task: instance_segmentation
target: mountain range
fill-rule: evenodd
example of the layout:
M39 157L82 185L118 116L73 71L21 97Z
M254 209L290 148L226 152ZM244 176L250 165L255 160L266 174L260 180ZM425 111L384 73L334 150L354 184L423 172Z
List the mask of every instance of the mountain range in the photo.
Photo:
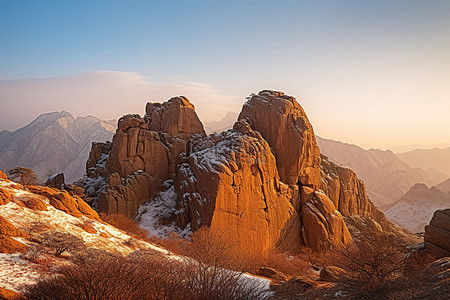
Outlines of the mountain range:
M0 169L6 171L17 166L27 167L34 169L36 176L42 180L55 173L64 172L67 183L81 178L85 172L85 164L93 141L106 141L111 139L115 131L116 124L116 120L104 121L92 116L74 118L70 113L63 111L43 114L27 125L13 132L7 131L0 132Z
M335 163L347 166L353 169L357 174L366 184L370 199L381 209L397 201L416 183L423 183L430 187L440 183L449 178L449 176L432 167L428 166L425 168L412 167L398 156L389 150L385 151L376 149L365 150L358 146L337 141L317 137L317 141L322 153Z

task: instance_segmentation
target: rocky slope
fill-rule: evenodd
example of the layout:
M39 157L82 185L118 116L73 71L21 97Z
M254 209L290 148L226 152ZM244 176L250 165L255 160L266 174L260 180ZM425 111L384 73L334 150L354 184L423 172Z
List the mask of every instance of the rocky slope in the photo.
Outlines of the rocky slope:
M39 281L52 278L61 268L76 264L83 265L81 262L111 263L110 258L129 258L133 261L149 254L154 267L156 261L163 265L171 263L179 270L183 270L183 264L188 264L191 268L197 263L185 257L176 255L159 246L130 235L100 220L96 212L80 199L69 195L65 191L41 186L30 186L24 187L8 180L5 174L0 170L0 299L15 299L29 287ZM270 280L226 269L227 274L232 274L238 279L237 284L244 286L253 286L264 291L268 291ZM105 290L95 290L94 286L89 286L90 290L85 293L94 292L99 294L101 299L110 298ZM108 273L102 280L111 283L106 276L115 276ZM53 298L44 292L45 299ZM97 276L90 284L99 281ZM58 249L64 249L61 253L57 254ZM169 276L174 272L166 270ZM160 271L160 276L165 274Z
M55 173L64 172L67 181L72 182L82 177L85 172L85 163L93 141L102 141L111 140L115 127L115 121L103 121L91 116L85 117L73 118L68 112L55 112L41 115L29 124L13 132L3 131L0 134L0 169L7 170L17 166L29 167L34 169L36 174L41 180L45 181L46 177Z
M429 188L424 184L416 184L398 201L393 204L385 210L385 214L389 219L394 221L412 232L423 232L425 227L430 221L435 211L441 209L450 207L450 193L441 191L436 187Z
M448 176L428 166L423 169L411 167L400 159L391 151L384 151L376 149L365 150L357 146L340 142L316 137L322 153L327 156L329 160L337 164L349 167L366 183L369 197L376 205L382 208L397 201L416 183L424 183L429 186L435 185L445 180Z
M377 220L389 229L389 223L367 198L364 184L352 171L322 160L312 127L304 111L294 98L275 91L263 91L250 97L244 105L240 115L232 130L206 137L201 123L195 113L193 105L184 97L176 97L162 104L147 103L146 116L128 115L121 118L109 153L106 145L94 144L87 166L88 176L84 182L99 195L98 202L99 209L108 213L121 213L134 218L141 211L137 219L146 219L139 206L148 201L147 205L160 202L164 195L170 195L172 206L167 208L166 222L176 219L179 227L196 230L202 226L208 226L214 231L225 232L244 249L261 253L274 249L297 251L306 246L318 251L337 245L345 245L352 240L342 217L356 214ZM89 186L94 181L98 187Z

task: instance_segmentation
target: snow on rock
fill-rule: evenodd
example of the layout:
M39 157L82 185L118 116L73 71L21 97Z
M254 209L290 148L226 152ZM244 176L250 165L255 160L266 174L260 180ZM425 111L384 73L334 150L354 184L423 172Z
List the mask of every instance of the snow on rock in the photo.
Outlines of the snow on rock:
M170 253L167 250L144 241L132 238L124 232L108 224L101 221L97 221L83 216L79 218L74 217L49 205L46 211L33 210L18 204L19 203L30 198L37 198L49 204L49 200L45 197L20 189L20 185L10 182L0 180L0 187L9 191L14 197L13 201L4 205L0 205L0 216L5 218L18 228L28 232L37 223L46 225L51 230L67 233L79 237L85 242L86 246L105 250L126 255L137 249L152 249L166 255ZM25 285L31 284L47 272L42 270L42 266L31 262L22 258L22 254L0 254L0 287L20 292ZM27 239L21 238L19 241L30 246L37 243L32 239ZM90 233L82 228L87 225L95 230ZM128 242L133 239L132 245Z
M166 238L170 237L170 233L173 232L177 234L182 238L189 238L192 234L189 223L184 230L178 227L174 218L177 212L176 206L177 204L177 195L175 192L173 182L172 180L168 180L163 183L163 189L154 197L148 202L139 207L139 213L136 220L141 227L146 230L152 235L162 238Z

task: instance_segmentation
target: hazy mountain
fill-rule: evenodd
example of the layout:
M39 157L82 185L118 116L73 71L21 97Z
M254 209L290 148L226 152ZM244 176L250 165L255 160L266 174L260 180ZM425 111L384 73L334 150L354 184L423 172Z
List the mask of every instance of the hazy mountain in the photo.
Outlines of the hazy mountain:
M226 113L226 114L221 120L217 121L213 121L204 123L204 128L208 135L214 132L215 132L219 133L227 130L231 128L232 128L233 124L237 121L238 113L232 112L231 111Z
M423 232L425 225L429 224L434 212L437 210L450 207L450 193L442 191L436 187L429 188L424 184L416 184L398 201L385 210L385 215L391 220L396 222L405 228L413 232ZM447 180L447 185L450 180Z
M411 167L400 159L391 151L384 151L376 149L365 150L357 146L340 142L317 137L317 141L319 145L321 152L329 158L333 162L347 166L353 169L361 179L365 180L368 194L373 202L378 206L382 208L398 200L416 183L424 183L429 186L435 185L450 177L432 168L427 169L415 168Z
M450 193L450 179L447 179L447 180L435 186L435 187L441 191L446 193Z
M92 141L102 141L111 140L115 129L116 120L104 121L92 116L74 118L69 112L54 112L41 115L24 127L13 132L5 131L0 132L0 169L7 171L12 168L18 166L29 167L34 169L37 176L43 179L51 173L64 172L67 182L71 182L82 177L85 172L85 166Z
M450 178L450 147L445 148L419 149L402 153L397 153L397 156L412 167L424 168L428 168L432 167L441 172L448 175Z

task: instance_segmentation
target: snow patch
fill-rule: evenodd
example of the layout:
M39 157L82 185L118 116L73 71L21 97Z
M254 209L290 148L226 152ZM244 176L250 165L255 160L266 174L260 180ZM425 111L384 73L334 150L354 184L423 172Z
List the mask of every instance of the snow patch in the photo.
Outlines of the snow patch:
M170 237L170 233L174 232L182 238L189 238L192 233L191 228L189 223L184 229L179 228L173 219L176 214L182 211L176 209L177 201L177 197L172 180L168 180L163 183L163 190L160 192L148 202L140 206L136 220L142 229L149 231L150 235L165 238Z

